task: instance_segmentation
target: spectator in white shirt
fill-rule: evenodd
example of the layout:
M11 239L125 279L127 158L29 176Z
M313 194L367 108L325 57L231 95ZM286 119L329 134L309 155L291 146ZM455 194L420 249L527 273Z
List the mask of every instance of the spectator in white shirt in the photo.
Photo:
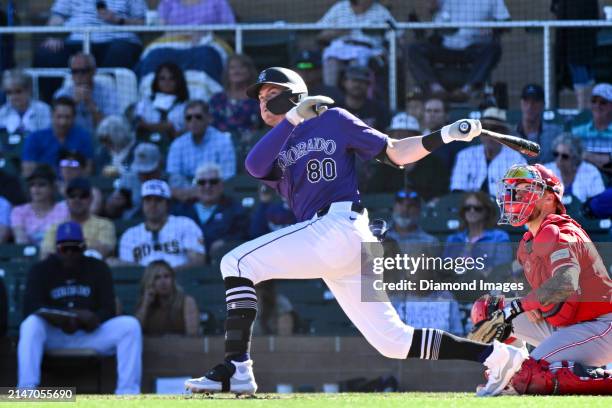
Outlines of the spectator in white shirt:
M338 86L339 76L346 62L354 61L360 65L367 65L371 57L378 57L384 54L382 33L375 35L370 31L367 35L360 29L347 30L339 29L324 29L318 36L318 40L324 44L329 43L323 52L323 79L326 86ZM319 21L319 23L334 26L345 24L383 24L394 23L395 20L389 10L374 0L341 0L332 6Z
M552 143L553 156L556 160L544 165L561 179L564 185L564 195L572 195L582 202L584 202L589 198L599 194L605 190L603 179L598 169L592 164L582 160L583 154L583 147L580 139L568 133L564 133L557 136Z
M81 27L113 27L125 25L144 25L147 6L145 0L55 0L50 11L50 15L47 25L52 26ZM107 31L90 32L91 51L101 67L119 67L132 68L137 62L142 49L142 45L137 35L133 32ZM70 56L82 50L85 33L80 31L75 31L64 40L57 37L47 37L36 51L33 66L38 67L65 67ZM53 91L60 84L47 80L45 84L41 83L44 100L50 99Z
M437 77L433 66L436 62L469 64L470 68L467 74L467 82L457 89L452 94L455 99L468 99L474 87L485 82L488 76L499 60L501 55L501 46L494 36L491 30L478 28L459 28L451 34L443 35L441 40L437 39L410 44L407 49L407 65L416 83L424 87L424 91L434 94L444 94L451 89L445 89L442 78ZM433 0L432 11L435 12L434 21L441 23L456 23L497 20L508 20L510 15L503 0L483 0L466 2L465 0Z
M154 78L151 84L151 95L142 99L137 103L134 114L137 119L137 129L140 137L155 134L165 136L167 141L173 140L184 128L184 111L185 105L189 98L189 92L183 71L179 66L171 62L166 62L159 65L155 72Z
M155 260L164 260L174 268L186 268L203 264L205 251L203 236L200 227L192 220L187 217L170 215L169 210L171 196L169 186L163 180L149 180L142 184L143 212L146 221L127 230L121 237L119 247L119 263L136 264L146 266Z
M8 97L7 101L0 109L0 129L5 129L8 134L18 134L24 136L34 131L43 129L51 126L51 109L46 103L32 99L32 78L20 69L12 69L4 72L2 76L2 88Z
M458 152L451 176L451 191L483 191L492 195L496 195L497 183L503 176L508 168L515 164L527 163L525 158L519 153L484 135L480 135L481 144L469 147ZM506 122L506 112L497 108L487 108L482 115L481 121L483 128L505 134L509 134L509 127Z
M197 187L191 184L200 163L211 162L217 164L221 169L221 177L224 181L236 174L236 160L234 147L229 133L222 132L210 125L212 118L209 112L209 107L207 103L201 100L192 100L185 106L185 120L187 132L173 141L168 152L166 170L169 176L169 180L172 191L173 198L183 202L197 198Z

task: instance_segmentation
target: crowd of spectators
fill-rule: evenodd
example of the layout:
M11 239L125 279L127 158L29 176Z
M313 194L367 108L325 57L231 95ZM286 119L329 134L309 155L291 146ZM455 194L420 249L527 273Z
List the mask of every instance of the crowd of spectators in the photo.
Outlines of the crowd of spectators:
M42 332L54 346L69 347L73 333L83 327L86 344L98 344L101 351L127 340L105 334L115 329L134 340L124 347L140 354L140 335L200 335L200 314L195 299L178 285L176 277L182 270L211 263L216 253L228 245L265 234L296 222L290 208L265 185L260 186L252 209L225 186L244 171L243 156L265 129L260 119L258 101L246 97L245 89L257 79L256 55L222 55L202 33L184 33L180 39L202 52L217 53L219 67L195 67L186 61L191 48L179 58L164 46L142 53L142 42L135 33L114 31L92 33L90 54L82 53L83 33L76 31L65 39L46 38L34 53L33 66L66 68L69 73L64 81L42 80L35 94L31 77L19 68L2 72L2 90L8 99L0 108L1 158L18 166L0 168L0 242L39 246L40 260L30 271L19 349L20 385L36 385L39 378ZM386 97L380 97L376 63L385 64L384 42L378 33L360 30L323 30L318 34L319 48L298 49L290 66L303 76L312 94L324 94L371 126L396 139L430 133L450 123L453 103L470 101L489 78L502 53L498 31L464 28L410 43L401 35L407 73L414 80L399 111L390 111ZM494 227L498 211L492 200L498 182L510 165L534 161L484 136L469 145L450 143L424 159L400 170L374 163L357 162L363 193L394 193L394 205L388 209L390 228L387 236L401 253L428 253L454 257L486 253L491 263L483 276L509 271L510 253L499 243L510 243L508 233ZM599 203L593 210L605 215L605 200L612 188L612 84L596 83L588 65L570 57L568 62L576 90L590 91L590 120L571 127L545 119L543 86L533 83L524 84L515 110L521 117L510 122L508 111L497 106L473 107L487 130L516 135L541 144L541 161L563 180L566 193L585 205ZM76 26L143 25L146 8L144 0L55 0L48 25ZM432 292L392 300L404 320L415 327L437 327L458 334L466 333L459 306L450 293ZM158 11L161 24L232 24L237 20L227 1L160 0ZM289 334L297 332L301 322L290 301L271 285L259 286L264 312L256 327L263 334ZM435 22L503 21L511 18L503 0L483 0L468 8L462 1L440 0L431 3ZM109 266L145 266L134 319L116 320ZM319 21L326 24L395 24L394 15L380 3L372 0L340 1L334 4ZM49 297L56 286L43 286L35 280L44 273L57 274L56 283L80 269L84 280L105 298L77 306ZM457 231L444 237L427 234L423 214L450 192L464 193L458 213L461 224ZM137 70L145 90L124 112L119 108L119 90L96 74L97 67L123 67ZM137 392L133 382L140 376L139 365L117 350L120 363L129 365L130 378L118 378L117 392ZM190 71L204 72L216 91L203 95L189 85ZM76 317L57 319L36 312L42 307L78 308ZM467 66L458 82L446 83L439 63ZM117 233L118 222L132 222L130 229ZM150 85L144 78L145 66L151 68Z

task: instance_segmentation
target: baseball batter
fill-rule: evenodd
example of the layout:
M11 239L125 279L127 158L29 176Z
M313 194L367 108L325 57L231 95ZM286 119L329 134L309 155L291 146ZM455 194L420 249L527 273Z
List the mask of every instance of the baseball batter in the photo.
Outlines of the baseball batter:
M388 358L463 359L482 362L492 371L487 384L492 393L500 392L526 357L522 350L497 342L491 345L469 341L435 329L417 329L403 324L390 302L361 302L361 243L376 241L370 230L367 211L361 206L355 167L356 156L366 161L374 158L391 165L400 166L420 159L442 145L456 140L468 142L481 133L480 121L464 120L445 127L431 134L392 141L384 134L368 126L347 111L339 108L327 109L324 105L333 103L332 99L322 96L308 97L305 83L297 73L284 68L272 67L261 72L257 82L247 89L248 96L259 100L261 116L265 123L273 127L250 151L245 163L248 172L276 190L286 199L296 216L298 223L265 235L242 245L225 255L220 265L226 288L227 317L225 328L225 361L209 371L202 377L186 381L186 387L194 392L230 391L239 394L253 394L257 388L253 373L250 352L251 332L257 309L257 300L254 284L269 279L299 279L322 278L333 293L343 310L372 346Z
M600 366L612 362L612 283L605 266L586 232L568 215L562 202L563 186L559 179L547 168L539 164L534 165L516 165L510 168L499 185L497 200L501 210L500 222L518 226L526 225L528 229L520 243L517 257L533 290L523 298L513 300L501 311L494 312L490 318L476 326L469 338L487 342L488 335L503 341L511 335L536 347L511 382L511 391L523 394L612 394L612 378L582 378L577 366Z

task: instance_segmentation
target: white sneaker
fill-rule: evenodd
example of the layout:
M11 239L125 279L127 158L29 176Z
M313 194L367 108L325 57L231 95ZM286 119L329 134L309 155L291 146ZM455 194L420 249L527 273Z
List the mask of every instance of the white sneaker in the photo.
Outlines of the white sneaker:
M524 360L528 358L528 354L525 348L518 348L501 343L495 339L493 346L493 351L485 361L484 364L488 369L488 380L484 387L477 390L477 396L482 397L499 395L505 389L513 375L520 369Z
M244 362L227 361L214 367L202 377L192 379L185 381L185 388L194 393L203 393L230 392L242 395L251 395L255 393L257 388L252 367L254 361L248 360Z

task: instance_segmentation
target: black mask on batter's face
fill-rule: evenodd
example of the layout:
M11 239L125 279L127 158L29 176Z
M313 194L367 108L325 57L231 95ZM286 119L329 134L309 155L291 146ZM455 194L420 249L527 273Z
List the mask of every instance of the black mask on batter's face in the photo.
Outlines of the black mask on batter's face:
M297 105L297 101L298 97L293 94L291 90L288 89L283 91L273 98L268 101L266 105L267 109L272 113L276 115L284 115L291 109Z

